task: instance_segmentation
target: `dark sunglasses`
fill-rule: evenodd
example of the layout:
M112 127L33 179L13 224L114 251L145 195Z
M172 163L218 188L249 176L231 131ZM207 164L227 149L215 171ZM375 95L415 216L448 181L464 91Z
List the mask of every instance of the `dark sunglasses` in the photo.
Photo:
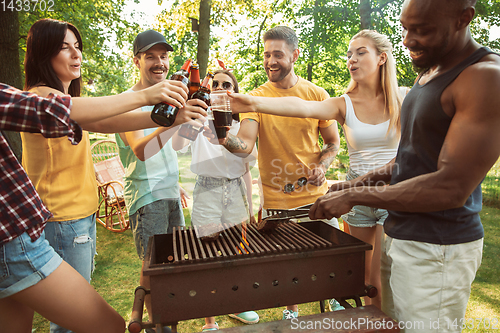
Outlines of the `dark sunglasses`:
M224 81L223 83L222 81L221 87L226 90L233 88L233 84L232 83L228 81ZM212 84L212 89L215 89L219 87L219 81L214 80Z
M297 180L297 186L291 183L285 185L283 191L285 193L292 193L294 190L299 188L307 184L307 179L306 177L302 177Z

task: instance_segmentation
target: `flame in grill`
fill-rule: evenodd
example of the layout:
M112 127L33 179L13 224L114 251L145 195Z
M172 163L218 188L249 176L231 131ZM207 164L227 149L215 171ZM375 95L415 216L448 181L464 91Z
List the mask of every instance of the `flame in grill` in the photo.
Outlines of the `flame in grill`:
M249 252L246 247L250 245L249 244L246 238L247 230L247 226L245 222L243 222L242 225L242 242L239 243L239 247L242 248L240 249L238 249L238 253L241 254L243 252L240 250L243 249L247 255ZM245 243L247 245L245 246Z

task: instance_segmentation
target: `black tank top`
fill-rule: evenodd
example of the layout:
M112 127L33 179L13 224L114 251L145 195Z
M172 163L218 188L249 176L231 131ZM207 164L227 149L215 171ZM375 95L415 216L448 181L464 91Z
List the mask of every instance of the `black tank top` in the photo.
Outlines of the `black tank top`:
M401 139L396 159L396 166L392 175L391 184L396 184L402 181L421 175L437 171L438 158L452 119L443 110L441 104L441 96L444 90L458 77L461 72L469 66L476 63L486 55L494 52L484 47L477 50L454 68L422 85L417 82L404 99L401 111ZM384 230L388 236L398 239L411 240L446 245L464 243L477 240L485 236L479 215L482 205L481 185L477 186L467 200L463 207L435 212L418 213L394 211L389 211L389 216L384 225Z

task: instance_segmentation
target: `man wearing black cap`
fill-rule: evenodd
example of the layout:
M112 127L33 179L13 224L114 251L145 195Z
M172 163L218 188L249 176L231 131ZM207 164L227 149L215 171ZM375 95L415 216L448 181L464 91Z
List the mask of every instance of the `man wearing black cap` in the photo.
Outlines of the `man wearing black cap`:
M149 237L158 234L172 233L173 226L184 226L184 220L178 183L179 175L178 165L176 152L172 148L172 137L177 135L177 125L186 120L179 120L187 115L193 118L198 118L200 113L206 114L204 110L197 105L204 102L197 100L189 100L184 108L179 111L174 124L171 128L160 128L120 133L115 134L120 151L120 157L126 170L125 185L125 199L129 213L130 224L133 232L137 252L143 263ZM163 35L153 30L148 30L138 34L133 45L134 55L133 62L140 72L140 79L130 90L135 91L144 89L165 80L169 69L169 51L173 51L172 47L167 43ZM140 279L140 284L149 290L149 279L144 276L142 267ZM146 307L151 318L151 305L149 295L145 300ZM151 112L154 106L146 106L141 109L145 112ZM145 332L155 332L152 328ZM170 330L165 326L164 332ZM180 84L176 80L172 84Z

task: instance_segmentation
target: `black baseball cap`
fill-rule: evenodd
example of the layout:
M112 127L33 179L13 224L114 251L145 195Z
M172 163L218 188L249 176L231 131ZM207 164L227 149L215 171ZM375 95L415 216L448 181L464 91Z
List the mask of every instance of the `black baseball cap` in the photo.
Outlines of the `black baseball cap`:
M141 52L145 52L152 47L157 44L162 44L166 47L167 51L173 51L172 46L167 43L165 37L160 33L156 31L152 30L147 30L138 34L134 41L133 46L134 56Z

